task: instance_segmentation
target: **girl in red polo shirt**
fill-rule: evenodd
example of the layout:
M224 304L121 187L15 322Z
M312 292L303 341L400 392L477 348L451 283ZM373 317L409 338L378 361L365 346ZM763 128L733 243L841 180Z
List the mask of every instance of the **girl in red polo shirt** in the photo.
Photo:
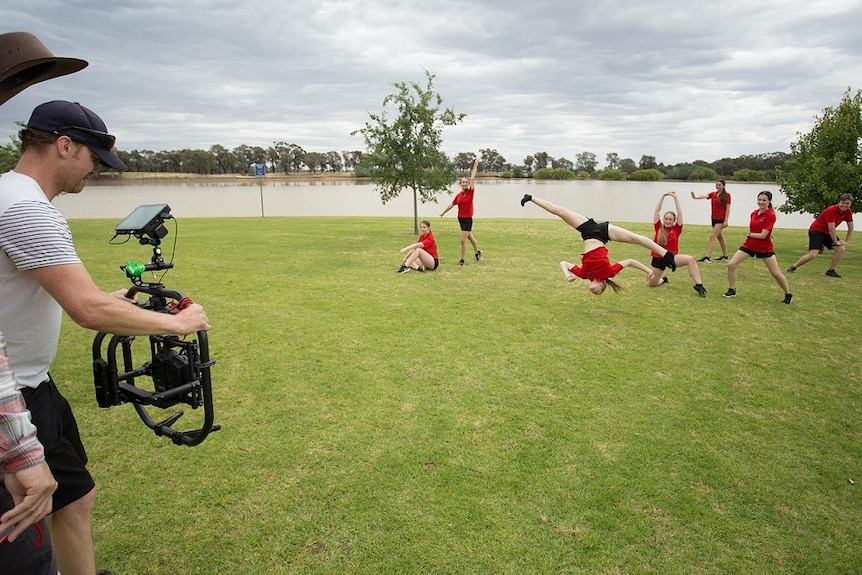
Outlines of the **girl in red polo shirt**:
M616 293L624 288L610 279L627 267L634 267L646 273L651 280L654 272L648 267L634 259L626 259L614 264L610 263L608 253L605 244L611 240L640 245L657 253L672 271L676 269L675 254L646 237L636 234L618 226L610 225L609 222L597 223L592 219L527 194L521 200L522 206L531 201L538 206L559 217L581 233L584 245L584 251L581 255L581 266L576 266L566 261L560 262L563 273L568 281L574 281L578 278L589 280L589 291L595 295L601 295L609 284Z
M429 220L424 220L420 222L420 236L418 241L401 249L400 253L407 253L397 273L404 273L413 269L417 271L423 272L427 270L432 271L438 267L439 263L438 255L435 238L431 232Z
M466 244L468 240L472 245L476 262L481 259L482 253L478 246L478 242L472 232L474 209L475 181L479 159L475 158L469 178L463 176L460 180L461 191L453 199L440 215L441 219L451 208L458 206L458 220L461 231L460 245L461 251L460 266L465 265Z
M717 180L715 184L716 190L708 194L700 195L695 195L692 190L691 195L692 199L709 199L711 203L711 220L712 230L710 236L706 255L698 261L707 263L711 263L711 257L717 239L723 254L715 261L728 260L728 250L726 241L722 231L728 226L731 201L731 195L726 191L725 180Z
M762 259L770 272L786 295L782 303L790 305L792 300L792 295L787 279L780 270L774 250L772 239L772 232L776 222L776 215L771 203L772 195L770 191L763 191L758 194L757 199L758 208L752 212L750 217L749 232L744 243L729 261L727 271L729 288L724 297L731 298L736 296L737 267L744 260L750 257Z
M671 252L676 253L675 262L677 266L686 266L690 276L695 281L694 289L700 297L707 298L707 292L703 285L697 263L692 256L679 253L679 238L682 232L683 224L683 216L681 206L675 191L668 191L663 194L656 207L654 213L655 242ZM648 281L649 287L656 287L669 282L663 274L667 264L659 254L653 251L651 264L653 269L653 274ZM665 197L671 197L675 203L676 213L668 211L662 215L661 210Z

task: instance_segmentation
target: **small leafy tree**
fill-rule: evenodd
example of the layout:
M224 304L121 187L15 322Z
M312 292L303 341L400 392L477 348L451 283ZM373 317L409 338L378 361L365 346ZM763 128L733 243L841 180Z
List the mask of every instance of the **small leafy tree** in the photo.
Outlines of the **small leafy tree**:
M10 136L10 143L5 146L0 147L0 173L4 173L14 168L18 161L21 155L21 142L17 135ZM17 122L20 127L25 125L21 122Z
M441 109L442 98L433 88L434 75L426 71L427 84L424 88L415 82L394 84L397 92L386 97L383 102L384 110L379 114L369 113L370 119L363 128L351 134L361 133L369 150L362 157L362 166L376 185L383 203L399 196L404 187L413 190L414 218L414 234L419 234L418 201L425 203L435 201L438 193L447 190L458 174L454 166L441 150L443 127L455 125L464 118L465 114L456 114L451 108ZM386 108L391 105L397 108L398 116L391 123L387 117Z
M862 92L858 91L852 97L849 87L837 108L827 107L810 133L799 136L797 142L791 144L791 157L785 162L785 172L779 173L778 180L788 200L778 209L786 213L798 212L815 214L837 201L837 197L844 193L852 193L858 196L862 185L862 99Z

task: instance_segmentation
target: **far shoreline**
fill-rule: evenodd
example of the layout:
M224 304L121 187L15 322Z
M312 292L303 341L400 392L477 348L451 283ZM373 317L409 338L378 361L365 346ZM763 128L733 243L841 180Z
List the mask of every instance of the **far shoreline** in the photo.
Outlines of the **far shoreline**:
M145 183L175 184L184 183L198 184L211 183L229 183L233 182L245 184L259 180L256 176L229 174L209 174L146 172L127 172L106 171L89 180L89 185L138 185ZM350 172L316 173L299 172L301 173L285 173L267 174L262 180L266 182L318 182L322 183L343 181L348 182L371 183L371 178L357 176ZM533 178L502 178L497 174L478 174L477 181L499 180L510 181L533 181ZM700 184L711 181L696 181L664 179L660 182L682 182L692 184ZM737 183L777 185L777 182L765 182L746 181ZM592 177L583 180L579 179L569 181L592 181Z
M165 184L188 183L225 183L230 182L245 183L257 181L258 177L245 175L229 174L204 174L182 173L140 172L120 172L110 171L101 173L89 181L89 185L139 185L143 183L161 183ZM370 181L369 178L358 177L349 172L316 174L304 173L291 173L267 174L263 180L269 181L325 182L340 181Z

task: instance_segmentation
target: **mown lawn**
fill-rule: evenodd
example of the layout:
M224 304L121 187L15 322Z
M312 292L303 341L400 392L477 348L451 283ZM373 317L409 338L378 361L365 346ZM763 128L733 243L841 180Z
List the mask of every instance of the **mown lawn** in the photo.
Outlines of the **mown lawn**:
M825 278L826 255L788 276L795 296L792 307L781 305L782 293L760 261L749 260L740 268L737 299L724 299L726 264L701 265L709 298L699 299L683 269L673 273L667 286L648 290L642 273L627 269L619 277L627 292L594 297L583 282L567 284L558 269L559 260L577 261L581 239L558 220L477 220L475 231L486 257L458 267L458 225L450 220L432 222L441 250L442 267L435 273L397 275L400 248L414 241L412 220L389 218L192 218L179 221L162 246L168 259L176 238L175 266L164 282L208 308L218 431L198 447L179 447L151 433L128 405L101 410L94 401L90 347L94 334L66 321L53 375L75 408L99 489L94 522L98 565L121 575L336 573L392 574L427 573L593 574L860 573L862 524L862 368L859 363L862 258L851 243L837 279ZM111 292L127 283L118 265L151 257L149 249L138 244L108 245L115 221L72 220L79 252L98 284ZM778 230L776 244L782 270L808 247L805 230ZM706 247L708 227L687 225L682 250L699 257ZM611 243L611 257L649 259L643 249ZM200 413L189 410L176 426L193 428ZM735 249L746 230L731 228L727 236ZM649 225L629 225L633 230L650 235Z

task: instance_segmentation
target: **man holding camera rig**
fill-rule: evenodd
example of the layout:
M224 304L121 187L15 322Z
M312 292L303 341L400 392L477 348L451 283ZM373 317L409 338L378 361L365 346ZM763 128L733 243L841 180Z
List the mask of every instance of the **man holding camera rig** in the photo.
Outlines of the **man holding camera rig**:
M193 303L175 315L144 310L125 297L126 289L107 294L94 283L75 251L67 221L51 203L60 193L79 194L101 165L120 170L127 167L113 151L115 140L99 116L81 104L65 101L50 101L35 108L25 128L21 130L22 156L13 170L0 176L0 302L0 322L7 339L9 356L44 449L46 459L59 485L53 500L54 509L49 524L60 571L65 575L92 575L96 572L90 520L95 499L95 484L86 467L87 457L69 404L59 392L48 371L56 353L63 310L82 327L118 335L191 334L211 328L202 306Z
M52 494L58 486L45 460L44 451L20 391L8 356L4 337L0 332L0 564L5 575L56 575L57 569L50 537L44 517L52 511ZM55 57L35 35L25 32L0 33L0 105L33 84L79 71L88 65L87 61L71 58Z

